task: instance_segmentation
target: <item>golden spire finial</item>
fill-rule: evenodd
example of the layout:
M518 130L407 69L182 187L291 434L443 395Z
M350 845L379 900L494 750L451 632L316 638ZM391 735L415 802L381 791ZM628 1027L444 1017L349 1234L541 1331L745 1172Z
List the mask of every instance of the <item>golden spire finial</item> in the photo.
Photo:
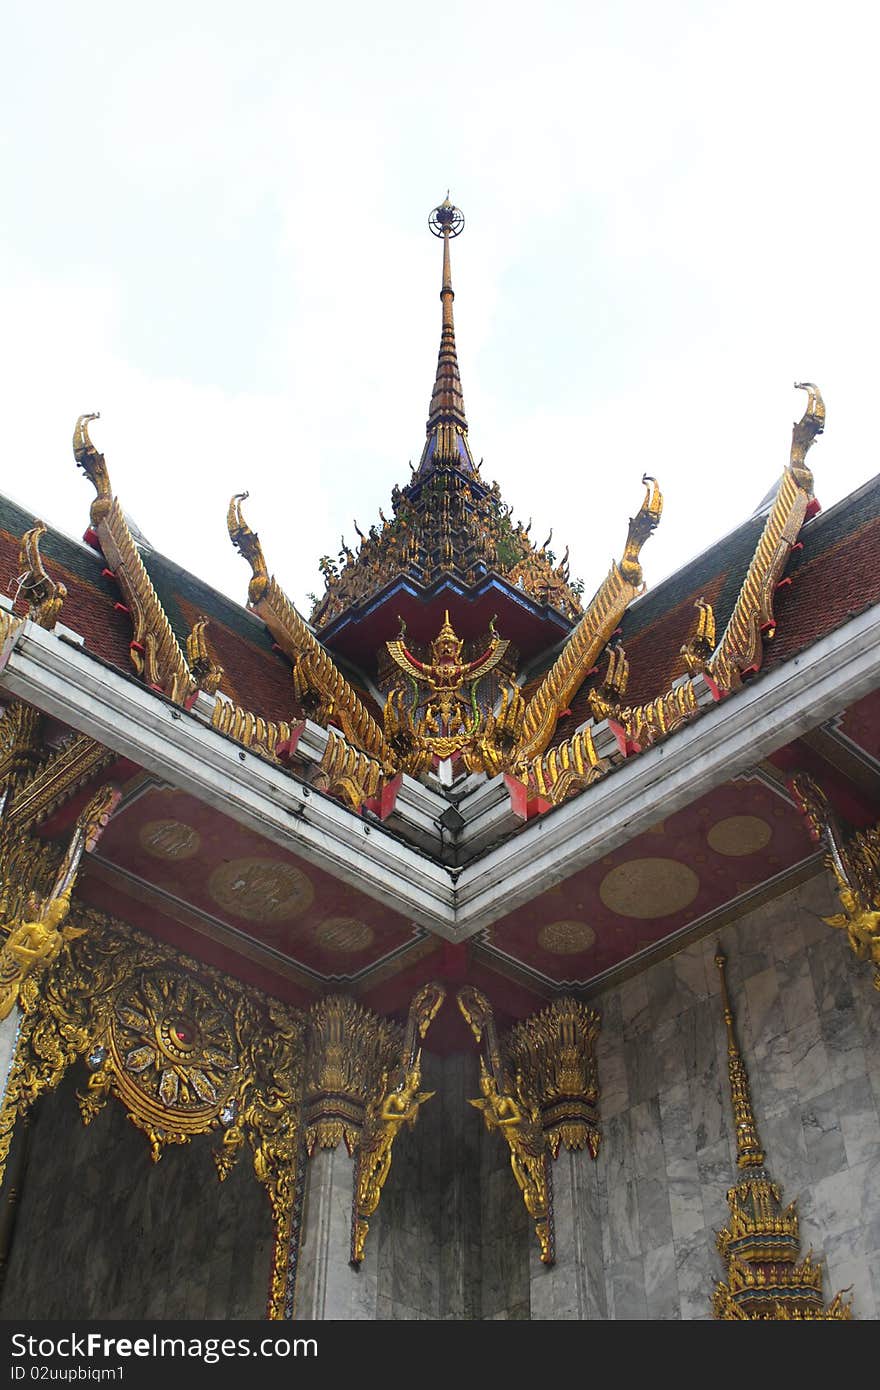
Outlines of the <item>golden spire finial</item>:
M715 962L720 974L721 994L728 1041L728 1064L737 1148L737 1163L740 1168L762 1168L765 1156L761 1148L752 1106L747 1072L740 1053L734 1026L734 1020L727 988L725 969L726 959L719 943L716 948Z
M429 227L434 235L443 239L443 271L441 292L442 320L440 351L427 424L427 440L418 472L426 471L440 463L463 467L475 473L476 469L467 441L467 426L456 350L453 313L454 292L452 288L449 242L464 229L464 215L451 203L447 192L447 198L433 210L429 218Z

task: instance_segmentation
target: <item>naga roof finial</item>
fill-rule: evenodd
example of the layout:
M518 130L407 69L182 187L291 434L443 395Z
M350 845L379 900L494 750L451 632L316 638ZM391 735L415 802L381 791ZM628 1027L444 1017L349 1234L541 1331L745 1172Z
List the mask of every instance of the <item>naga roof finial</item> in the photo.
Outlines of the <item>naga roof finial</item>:
M20 572L17 594L27 602L30 617L37 625L51 631L55 626L67 595L67 589L63 583L54 581L45 570L40 552L40 541L47 529L45 523L36 519L34 526L23 535L20 546L19 561Z
M811 472L805 462L807 453L816 439L824 430L826 414L825 406L821 393L815 384L807 382L795 382L795 389L806 391L808 396L806 409L802 418L793 425L790 467L798 483L811 491L813 481Z
M93 484L97 495L90 507L90 518L93 527L97 527L100 521L109 514L112 504L112 492L104 455L98 452L89 436L88 426L91 421L100 418L100 411L80 415L76 422L73 435L73 450L77 464Z
M251 530L244 518L240 504L247 499L250 494L246 491L231 498L227 514L227 527L230 538L234 545L251 566L252 574L248 590L249 603L256 604L263 596L268 586L268 572L258 535Z

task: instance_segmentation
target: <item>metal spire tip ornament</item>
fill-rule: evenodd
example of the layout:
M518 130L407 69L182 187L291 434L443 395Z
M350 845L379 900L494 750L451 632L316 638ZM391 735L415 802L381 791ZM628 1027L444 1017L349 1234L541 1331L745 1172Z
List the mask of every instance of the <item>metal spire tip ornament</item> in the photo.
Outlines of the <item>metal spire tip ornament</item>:
M454 237L459 235L463 229L465 224L464 216L460 209L451 204L447 193L446 199L432 211L428 220L428 226L434 236L441 237L450 236Z

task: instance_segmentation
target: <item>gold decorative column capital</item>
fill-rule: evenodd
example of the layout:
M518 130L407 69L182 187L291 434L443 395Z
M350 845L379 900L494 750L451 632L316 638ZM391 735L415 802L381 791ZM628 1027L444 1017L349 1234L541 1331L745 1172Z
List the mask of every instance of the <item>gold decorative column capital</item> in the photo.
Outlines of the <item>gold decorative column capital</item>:
M403 1035L400 1025L381 1018L345 995L329 995L308 1010L304 1119L307 1150L310 1156L316 1148L335 1148L343 1139L350 1154L354 1153L360 1142L368 1104L380 1087L382 1075L390 1072L400 1055Z
M517 1025L506 1034L502 1044L515 1075L524 1075L528 1089L535 1094L540 1109L543 1133L552 1156L557 1158L561 1145L570 1150L587 1150L595 1159L600 1144L598 1071L593 1049L600 1027L600 1015L572 997L563 997Z

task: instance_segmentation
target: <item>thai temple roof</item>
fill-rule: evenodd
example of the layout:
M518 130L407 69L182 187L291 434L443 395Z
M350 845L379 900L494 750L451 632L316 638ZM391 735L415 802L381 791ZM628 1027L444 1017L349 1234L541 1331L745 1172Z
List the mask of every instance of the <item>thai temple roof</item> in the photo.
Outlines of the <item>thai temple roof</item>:
M326 645L372 664L374 651L396 631L399 614L429 637L430 624L446 598L465 601L464 631L468 637L491 616L489 605L502 605L519 638L534 652L565 636L582 612L578 587L571 584L567 549L559 562L549 547L551 536L540 546L530 539L531 523L514 522L511 507L504 502L498 484L485 482L471 452L455 339L450 242L464 227L463 214L446 199L432 214L429 225L443 243L441 339L421 458L410 479L391 493L389 518L380 508L378 521L361 537L357 555L344 545L337 562L327 555L320 561L326 587L311 613L311 623Z
M431 213L430 228L442 243L440 347L420 461L352 551L319 559L326 586L308 620L286 596L252 527L261 503L239 494L228 505L229 536L250 568L246 606L229 600L135 533L124 512L125 460L105 461L89 433L92 415L76 422L73 454L95 490L84 544L34 524L37 514L0 500L0 575L6 690L46 708L59 758L75 736L103 741L131 780L131 790L82 886L95 905L163 934L182 948L296 1002L336 984L383 1008L398 1008L404 992L442 966L505 992L501 1010L518 1017L564 986L584 993L708 923L770 882L788 882L816 854L784 784L789 768L823 765L851 824L867 824L879 757L872 625L880 597L880 478L821 513L806 456L826 424L823 397L811 383L768 505L651 590L645 588L642 553L663 514L660 483L634 471L632 516L618 519L618 559L582 593L548 539L538 544L473 458L456 349L451 247L465 220L448 198ZM221 841L244 862L285 860L289 881L308 882L286 928L238 914L211 887ZM171 862L136 850L156 823L197 825L201 850L181 879ZM685 848L720 822L753 827L755 844L698 873ZM44 836L61 834L88 782L73 780L41 822ZM662 863L667 877L638 902L639 865Z

